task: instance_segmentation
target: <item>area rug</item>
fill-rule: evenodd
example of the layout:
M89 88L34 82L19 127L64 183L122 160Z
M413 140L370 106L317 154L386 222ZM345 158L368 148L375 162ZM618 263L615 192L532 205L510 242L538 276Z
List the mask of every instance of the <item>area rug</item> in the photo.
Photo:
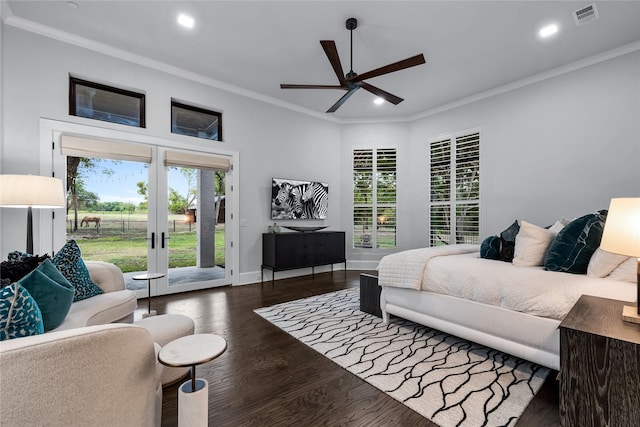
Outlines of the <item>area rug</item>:
M389 324L385 324L378 317L359 311L359 288L353 288L255 310L256 313L341 366L440 426L513 426L542 385L548 373L548 369L506 354L400 318L392 317Z

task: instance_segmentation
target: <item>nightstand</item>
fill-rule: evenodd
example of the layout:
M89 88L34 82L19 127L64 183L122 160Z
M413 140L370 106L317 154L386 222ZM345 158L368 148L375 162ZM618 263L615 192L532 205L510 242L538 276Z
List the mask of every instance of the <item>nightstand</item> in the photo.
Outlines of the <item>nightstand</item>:
M640 325L622 321L622 309L626 302L583 295L578 301L560 325L560 414L562 426L597 426L624 427L638 425L640 418Z
M364 273L360 275L360 311L362 311L374 315L378 317L382 317L382 313L380 307L380 302L381 288L378 284L378 277Z

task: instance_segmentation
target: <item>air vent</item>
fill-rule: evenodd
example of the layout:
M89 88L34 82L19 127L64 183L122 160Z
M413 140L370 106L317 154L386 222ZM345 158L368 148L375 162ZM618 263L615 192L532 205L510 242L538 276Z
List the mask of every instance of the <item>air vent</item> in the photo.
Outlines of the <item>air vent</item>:
M579 26L590 22L597 19L599 16L599 14L595 3L593 3L576 11L573 13L575 22Z

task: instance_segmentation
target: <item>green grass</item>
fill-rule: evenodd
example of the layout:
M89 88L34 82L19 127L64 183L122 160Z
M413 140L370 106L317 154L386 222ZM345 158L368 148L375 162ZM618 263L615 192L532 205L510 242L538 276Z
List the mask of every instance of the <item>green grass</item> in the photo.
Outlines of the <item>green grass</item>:
M83 258L89 260L96 260L109 262L119 266L123 272L147 271L147 214L122 215L118 212L78 212L78 226L83 216L99 216L101 220L101 226L99 230L92 226L72 231L72 215L68 216L67 231L67 238L76 240L81 249ZM172 215L169 222L169 268L192 266L196 266L196 250L197 238L195 224L184 223L184 215ZM215 264L220 265L225 264L225 224L217 224L215 238Z

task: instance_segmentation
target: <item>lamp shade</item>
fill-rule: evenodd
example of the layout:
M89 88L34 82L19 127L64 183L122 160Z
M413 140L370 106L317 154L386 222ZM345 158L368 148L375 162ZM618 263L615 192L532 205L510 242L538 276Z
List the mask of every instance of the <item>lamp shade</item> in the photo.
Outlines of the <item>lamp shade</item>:
M23 208L27 207L40 208L56 208L65 206L65 198L62 180L56 178L33 175L0 175L0 206L5 207L14 207Z
M611 201L600 246L600 248L606 251L627 256L640 258L640 198L613 198Z

